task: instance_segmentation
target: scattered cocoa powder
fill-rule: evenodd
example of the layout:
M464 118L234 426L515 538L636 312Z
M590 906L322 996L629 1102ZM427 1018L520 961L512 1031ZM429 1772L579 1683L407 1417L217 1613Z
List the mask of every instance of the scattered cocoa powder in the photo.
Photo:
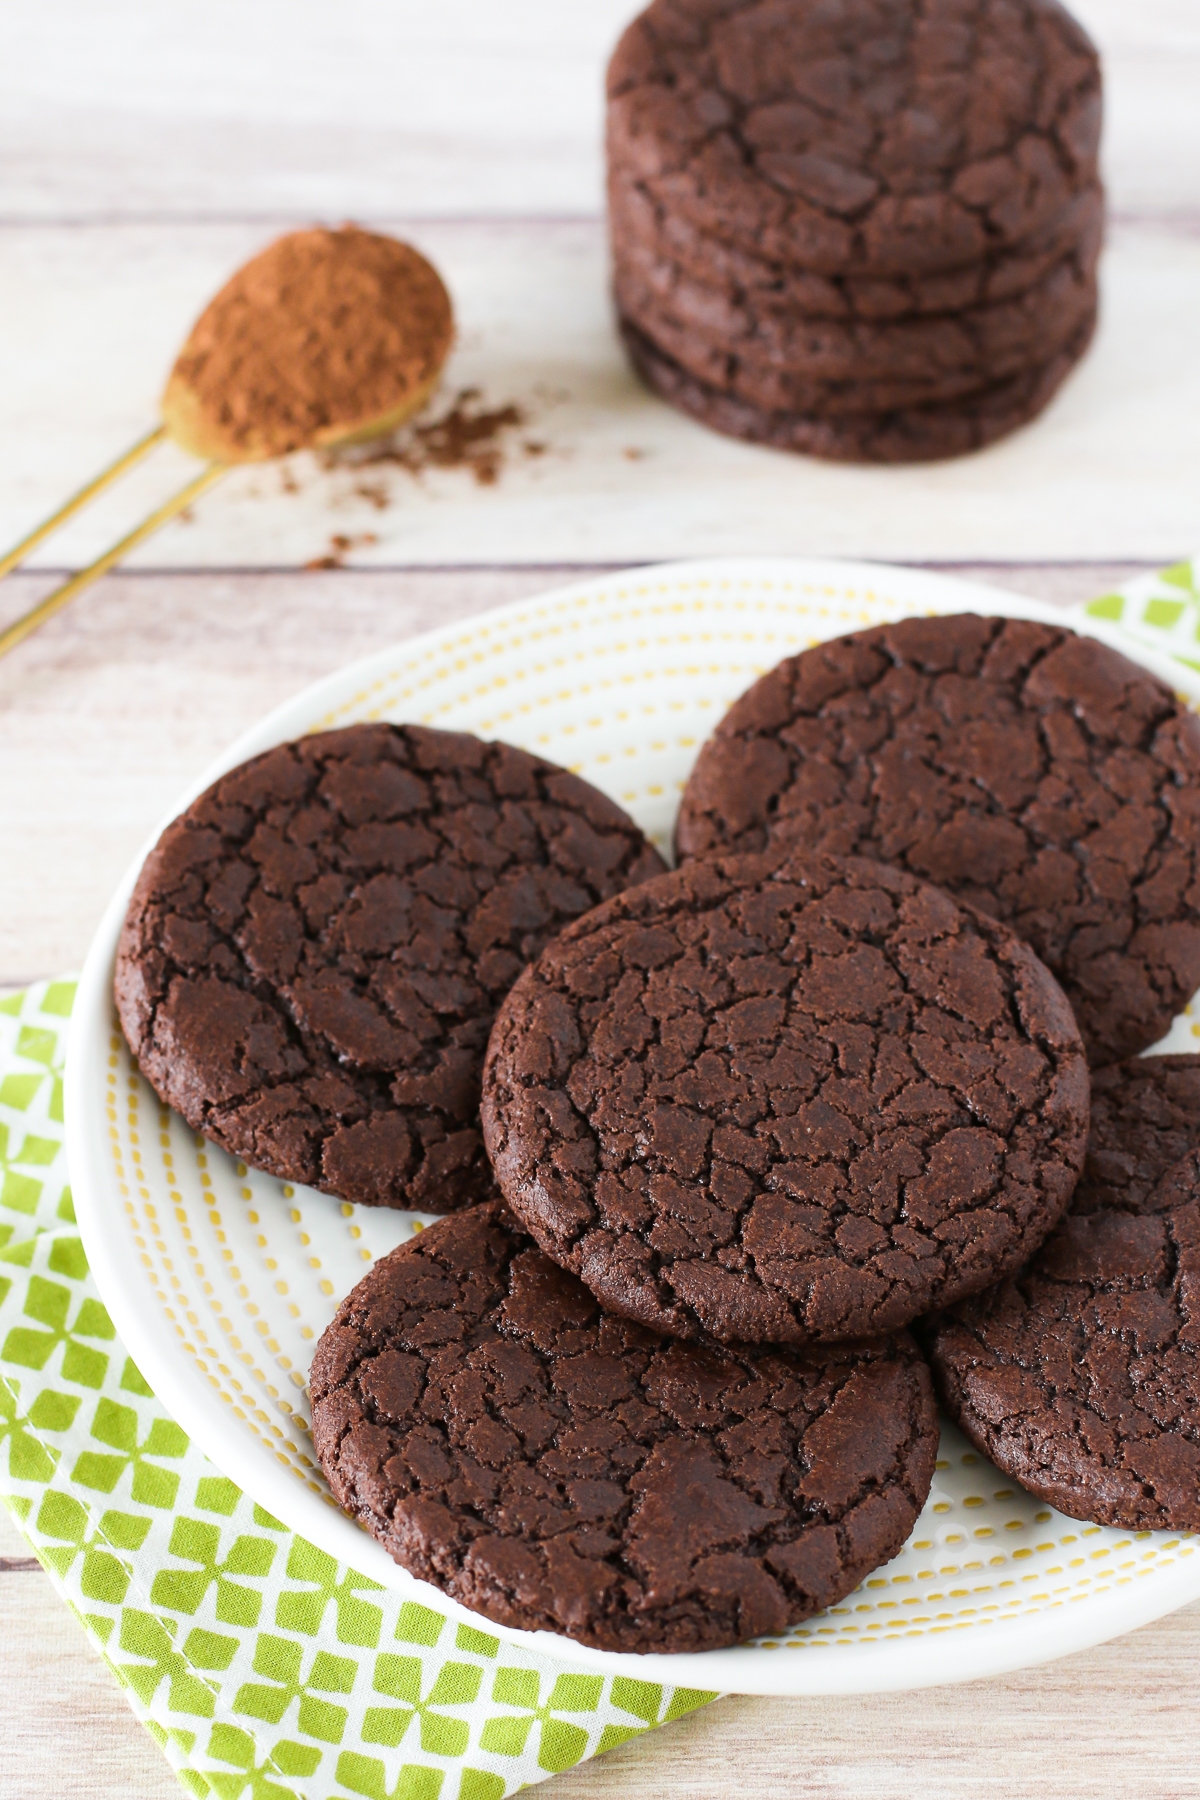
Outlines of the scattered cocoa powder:
M343 568L346 554L359 547L375 544L378 540L375 533L361 533L353 536L342 534L334 534L329 541L329 551L325 554L309 561L303 566L310 571L317 571Z
M360 449L351 447L327 459L326 467L351 465L357 468L379 464L394 464L418 475L431 468L467 469L481 485L493 485L498 477L504 453L503 433L526 423L523 408L512 402L489 408L480 406L480 390L468 387L459 391L444 413L429 419L408 424L390 439Z
M389 504L388 492L383 483L360 482L355 484L353 491L356 496L367 501L378 510L385 510Z
M435 268L410 245L348 224L339 229L311 228L283 236L238 271L201 314L176 362L163 401L163 416L173 436L199 454L227 461L256 460L335 440L361 427L420 405L437 379L454 334L451 301Z

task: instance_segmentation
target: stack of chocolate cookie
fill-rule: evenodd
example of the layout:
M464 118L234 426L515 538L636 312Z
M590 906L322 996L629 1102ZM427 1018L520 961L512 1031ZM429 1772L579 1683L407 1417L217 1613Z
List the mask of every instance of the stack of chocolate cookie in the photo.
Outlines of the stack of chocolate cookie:
M652 389L712 427L746 439L837 459L894 462L946 457L982 446L1037 415L1087 347L1094 328L1103 200L1098 171L1101 93L1098 57L1086 34L1055 0L835 0L655 0L622 37L608 69L608 178L614 289L621 331L633 362Z

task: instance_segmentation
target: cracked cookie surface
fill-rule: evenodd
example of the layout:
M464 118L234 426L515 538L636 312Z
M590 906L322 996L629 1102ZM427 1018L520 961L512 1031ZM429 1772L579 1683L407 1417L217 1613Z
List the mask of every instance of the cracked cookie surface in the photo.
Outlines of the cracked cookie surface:
M311 1374L315 1450L338 1500L404 1567L500 1625L558 1631L601 1649L668 1652L714 1648L785 1629L835 1601L901 1548L924 1503L933 1474L938 1428L929 1375L908 1336L806 1352L665 1341L628 1320L605 1315L583 1284L545 1257L496 1201L439 1222L380 1261L345 1301L317 1347Z
M1081 272L1094 266L1103 235L1104 197L1098 182L1082 190L1050 231L961 267L918 277L865 272L829 274L764 258L711 232L703 232L685 215L651 200L639 186L628 184L620 166L610 169L608 185L610 233L615 256L634 250L719 291L725 305L740 304L753 314L764 302L778 309L786 304L796 317L866 323L914 320L931 315L948 316L1018 298L1039 287L1058 265L1069 258Z
M1048 403L1089 344L1096 319L1089 317L1064 349L1045 364L955 398L923 405L890 405L883 410L841 410L854 399L845 383L836 393L828 383L809 410L771 410L756 405L735 392L706 383L669 356L630 320L619 317L618 326L633 366L650 389L709 428L734 437L830 460L883 463L931 462L982 448L1033 419Z
M970 1439L1003 1471L1069 1516L1130 1529L1200 1529L1200 1193L1194 1155L1166 1174L1140 1216L1107 1208L1065 1220L1025 1271L919 1328L946 1408Z
M368 724L310 736L269 751L224 776L163 832L136 885L120 941L114 987L122 1026L146 1080L191 1126L254 1167L356 1202L448 1212L493 1192L478 1126L479 1072L495 1008L521 970L562 925L626 886L660 872L662 861L627 815L581 779L511 746L420 726Z
M1118 652L1064 627L968 614L905 620L820 644L780 663L737 700L700 752L683 797L675 839L681 857L790 841L836 853L874 856L903 867L1013 925L1064 985L1094 1064L1124 1059L1159 1039L1200 984L1200 723L1166 685Z
M834 6L794 0L655 0L617 44L608 72L608 165L649 200L761 256L828 274L923 275L981 262L1053 226L1096 178L1101 102L1099 59L1084 31L1055 0L841 0Z
M1036 289L983 307L889 321L818 319L798 312L791 297L735 297L625 245L615 254L614 293L619 312L697 379L767 410L874 411L939 402L969 394L1047 363L1074 342L1083 324L1095 316L1097 300L1094 260L1084 268L1068 255Z
M1154 1194L1166 1174L1200 1144L1200 1054L1172 1054L1136 1058L1092 1072L1089 1138L1083 1172L1071 1202L1071 1214L1093 1213L1107 1208L1134 1213L1162 1210Z
M498 1013L486 1059L481 1119L496 1178L512 1209L550 1257L579 1275L607 1308L680 1338L704 1331L724 1341L797 1343L879 1333L987 1285L1026 1260L1066 1208L1082 1162L1088 1115L1088 1079L1081 1041L1062 991L1024 943L1005 927L906 874L876 862L784 853L769 857L706 857L619 897L565 930L522 976Z

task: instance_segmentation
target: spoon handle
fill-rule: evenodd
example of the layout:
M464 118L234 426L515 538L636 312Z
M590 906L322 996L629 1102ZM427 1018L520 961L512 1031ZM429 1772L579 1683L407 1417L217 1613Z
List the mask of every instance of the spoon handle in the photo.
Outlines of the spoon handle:
M186 507L227 472L228 465L214 462L92 563L75 574L0 632L0 658L74 598L80 591L109 570L131 550Z
M71 517L100 492L135 464L166 435L164 426L159 425L140 439L70 498L55 512L0 558L0 580L6 575L61 524Z

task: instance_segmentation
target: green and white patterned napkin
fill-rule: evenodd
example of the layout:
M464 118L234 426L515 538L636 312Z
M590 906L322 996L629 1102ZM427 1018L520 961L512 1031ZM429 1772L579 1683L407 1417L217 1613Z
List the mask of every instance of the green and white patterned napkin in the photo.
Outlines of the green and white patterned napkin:
M602 1677L515 1648L490 1633L454 1624L435 1608L403 1601L293 1534L224 1478L165 1412L117 1337L90 1275L75 1221L64 1154L61 1070L74 983L64 979L0 1001L0 1492L39 1559L124 1688L129 1702L192 1794L231 1800L498 1800L715 1698L714 1694L631 1679Z
M1097 598L1086 605L1085 612L1092 617L1117 625L1135 641L1174 657L1194 669L1200 669L1200 556L1133 580L1118 591Z
M163 1409L119 1342L90 1276L74 1219L63 1145L61 1066L75 984L64 979L0 1001L0 1491L36 1554L123 1686L131 1704L192 1795L241 1800L497 1800L699 1706L716 1695L619 1677L601 1677L516 1649L490 1633L455 1625L436 1609L400 1600L287 1530L218 1472ZM1086 607L1139 641L1200 668L1200 559L1140 579Z

